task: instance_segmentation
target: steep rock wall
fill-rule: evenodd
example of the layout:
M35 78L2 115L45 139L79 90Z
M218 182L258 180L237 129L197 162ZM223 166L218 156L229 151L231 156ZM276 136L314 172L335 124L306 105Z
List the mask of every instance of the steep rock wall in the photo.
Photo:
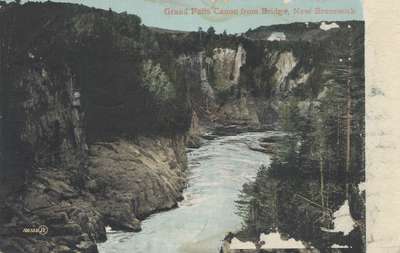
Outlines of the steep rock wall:
M270 42L259 45L247 41L245 45L238 42L234 49L217 47L211 49L209 54L202 50L199 54L181 56L179 61L187 75L191 77L188 83L191 90L191 99L193 108L203 125L213 126L218 125L244 125L255 129L267 125L278 125L281 104L297 89L302 89L308 82L313 73L312 63L304 65L305 58L301 55L296 56L294 50L290 45L286 48L275 47Z
M0 238L0 250L7 252L97 252L96 242L106 240L105 226L110 225L117 229L136 231L140 229L139 220L154 212L175 207L185 185L184 171L186 167L185 142L191 119L191 112L185 98L186 91L178 74L174 77L158 57L156 62L140 40L140 27L135 16L119 15L75 5L47 3L43 4L30 3L24 6L10 4L1 13L1 135ZM35 228L45 224L49 231L44 237L39 234L27 235L22 231L26 228ZM29 16L31 20L24 22L23 16ZM151 34L143 27L143 33Z
M171 138L161 137L140 137L135 140L120 139L113 142L97 142L90 146L90 153L89 180L87 184L88 189L96 198L96 206L105 218L106 222L116 229L132 230L136 231L140 229L137 218L143 218L157 211L173 208L182 197L181 193L185 185L186 156L185 151L185 136Z
M76 81L69 68L65 66L57 72L52 72L44 63L30 55L26 55L29 65L16 68L18 75L12 75L8 80L11 84L5 97L9 103L4 115L3 130L9 135L5 136L6 156L1 170L2 178L2 185L1 190L3 194L1 209L1 234L0 247L6 252L59 252L66 248L74 248L83 252L95 252L96 248L94 241L105 239L104 225L100 214L93 205L90 196L82 193L83 185L87 172L88 147L84 130L84 114L79 108L80 101L79 94L75 91ZM36 227L40 225L46 225L49 230L47 238L34 237L30 238L23 234L23 229Z

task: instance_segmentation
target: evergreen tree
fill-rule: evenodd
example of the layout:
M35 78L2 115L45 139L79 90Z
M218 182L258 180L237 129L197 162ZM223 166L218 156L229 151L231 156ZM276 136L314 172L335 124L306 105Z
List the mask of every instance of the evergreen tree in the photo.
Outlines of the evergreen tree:
M207 34L210 36L214 36L216 32L213 26L210 26L207 31Z

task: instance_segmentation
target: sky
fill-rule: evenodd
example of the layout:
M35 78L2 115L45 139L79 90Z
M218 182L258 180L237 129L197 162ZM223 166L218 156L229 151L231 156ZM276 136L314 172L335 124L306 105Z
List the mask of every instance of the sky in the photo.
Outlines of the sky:
M194 31L201 27L205 30L212 25L219 33L225 30L229 33L238 33L247 31L250 28L254 28L264 25L280 24L284 23L301 22L335 21L358 20L363 20L362 0L52 0L56 2L63 2L78 3L93 7L105 9L111 8L115 12L126 12L130 14L135 14L141 17L142 21L145 25L176 30ZM352 13L332 14L319 14L314 12L316 8L333 11L338 9L345 10ZM284 15L275 15L270 12L266 14L261 13L262 7L273 11L276 9L286 9L289 11ZM207 15L192 14L192 8L203 9L208 9L212 13ZM168 15L171 10L188 10L184 15ZM237 8L238 14L224 15L219 13L223 10L233 11ZM248 11L257 9L258 13L241 13L242 9ZM311 13L306 11L311 9Z

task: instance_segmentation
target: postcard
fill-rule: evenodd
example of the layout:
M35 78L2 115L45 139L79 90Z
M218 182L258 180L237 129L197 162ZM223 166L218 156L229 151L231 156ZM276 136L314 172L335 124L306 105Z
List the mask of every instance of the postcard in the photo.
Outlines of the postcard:
M386 185L383 180L373 182L381 173L374 170L381 165L372 157L396 148L395 142L365 144L369 136L384 136L388 132L372 122L383 122L385 115L377 111L385 96L385 89L376 82L366 88L366 75L383 66L372 60L366 65L366 36L366 14L364 2L360 0L156 0L115 1L94 0L34 1L0 1L0 253L70 253L160 253L351 252L390 252L399 245L395 229L390 238L376 231L387 229L388 223L378 222L383 201L377 192ZM379 37L371 37L371 43L378 43ZM386 187L396 185L394 177Z

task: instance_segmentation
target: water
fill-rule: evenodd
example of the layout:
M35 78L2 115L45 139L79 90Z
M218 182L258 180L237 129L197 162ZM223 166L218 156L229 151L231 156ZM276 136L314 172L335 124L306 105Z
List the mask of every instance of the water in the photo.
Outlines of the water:
M246 182L254 179L260 164L268 165L270 161L270 156L260 152L249 150L247 143L256 143L259 138L275 134L271 133L247 133L234 136L222 137L209 141L199 149L190 150L188 154L189 164L188 186L184 193L184 199L176 209L152 215L141 224L143 229L140 233L109 232L107 242L99 244L100 253L218 253L222 240L228 232L239 230L241 226L241 218L237 216L234 203L242 186Z

